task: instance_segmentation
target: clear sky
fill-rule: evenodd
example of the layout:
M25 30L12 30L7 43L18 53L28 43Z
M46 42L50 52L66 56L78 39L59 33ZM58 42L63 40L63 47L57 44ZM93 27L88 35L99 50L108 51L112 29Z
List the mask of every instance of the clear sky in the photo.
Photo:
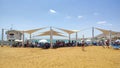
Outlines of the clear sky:
M84 33L86 37L90 37L91 35L91 27L97 27L110 30L116 31L120 31L120 0L0 0L0 34L1 32L1 28L9 29L11 27L14 29L21 30L25 30L38 28L47 26L51 26L56 27L75 30L79 30L88 29L84 31L82 31L79 34L80 38ZM96 35L100 33L100 32L96 30Z

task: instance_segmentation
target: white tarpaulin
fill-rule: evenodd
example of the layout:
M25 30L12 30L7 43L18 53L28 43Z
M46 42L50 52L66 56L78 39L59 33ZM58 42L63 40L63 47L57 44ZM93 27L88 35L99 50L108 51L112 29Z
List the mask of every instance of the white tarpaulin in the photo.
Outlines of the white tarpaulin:
M15 42L22 42L22 40L16 39Z
M55 36L61 36L66 37L63 35L59 32L52 30L52 35ZM47 31L45 32L41 33L43 34L36 35L39 36L46 36L51 34L51 31Z
M43 39L38 41L40 43L44 43L48 42L46 39Z
M33 33L39 30L45 29L47 27L42 27L44 28L33 29L24 31L24 33L32 34Z
M102 32L104 33L102 34L109 35L111 32L111 35L114 35L120 33L120 32L117 32L108 30L97 28L96 29L101 31Z
M118 39L114 42L120 42L120 40Z

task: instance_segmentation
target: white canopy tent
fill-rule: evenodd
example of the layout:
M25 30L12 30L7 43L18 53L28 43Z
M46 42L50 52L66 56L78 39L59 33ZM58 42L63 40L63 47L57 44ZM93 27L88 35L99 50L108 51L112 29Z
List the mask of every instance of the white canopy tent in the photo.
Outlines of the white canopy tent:
M118 39L114 42L120 42L120 39Z
M22 32L23 36L23 37L22 41L23 39L22 46L24 46L24 33L26 33L30 34L30 41L31 39L31 34L39 30L41 30L46 28L48 27L45 27L41 28L28 30L19 31Z
M45 29L47 27L42 27L44 28L33 29L29 30L25 30L24 33L26 33L30 34L30 40L31 38L31 34L39 30Z
M114 34L120 33L120 32L111 31L111 30L99 29L101 28L96 28L96 29L101 31L103 34L108 35L111 33L111 35L116 35Z
M41 43L44 43L49 42L45 39L42 39L37 42Z
M69 41L71 39L70 36L72 33L75 33L75 31L65 29L59 28L55 28L61 30L69 34Z
M15 42L23 42L23 40L16 39Z
M120 32L115 32L115 31L108 30L97 28L96 29L100 31L105 35L109 35L109 38L110 42L109 42L111 46L111 39L112 40L111 36L114 35L118 34L119 33L120 33Z
M47 31L42 33L36 36L46 36L51 34L52 31L52 35L57 36L61 36L66 37L59 32L52 30L51 31Z
M76 33L76 45L77 47L77 42L78 36L77 32L78 34L79 30L69 30L60 28L56 28L63 31L67 33L68 33L69 37L69 42L71 40L71 36L70 35L74 33Z
M58 36L67 37L61 34L61 33L56 31L51 28L49 29L51 30L41 33L43 34L36 35L39 36L50 36L50 42L51 46L49 47L53 48L52 42L53 38L53 36Z

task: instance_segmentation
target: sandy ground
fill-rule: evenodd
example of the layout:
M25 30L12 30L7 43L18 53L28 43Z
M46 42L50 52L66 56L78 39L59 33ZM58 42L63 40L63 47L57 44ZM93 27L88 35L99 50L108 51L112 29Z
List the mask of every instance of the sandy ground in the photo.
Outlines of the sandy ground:
M0 68L120 68L120 50L115 50L111 48L110 49L106 48L102 48L101 46L90 46L85 48L85 52L84 50L83 52L81 47L68 47L53 49L49 49L33 48L16 48L4 47L0 47Z

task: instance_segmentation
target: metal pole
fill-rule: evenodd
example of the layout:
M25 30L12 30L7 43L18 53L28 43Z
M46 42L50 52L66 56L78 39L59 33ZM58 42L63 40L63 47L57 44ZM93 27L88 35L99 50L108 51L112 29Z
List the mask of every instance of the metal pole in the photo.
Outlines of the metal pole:
M83 35L83 42L84 40L84 33Z
M22 45L24 48L24 30L22 33L22 36L23 34L22 38L23 40Z
M31 42L31 33L30 35L30 44Z
M2 39L1 46L5 45L4 44L4 29L2 29Z
M112 41L111 36L111 29L109 32L109 43L111 46L111 39Z
M76 48L77 46L77 42L78 38L77 31L76 33Z
M50 48L53 48L52 39L53 38L52 35L52 27L50 27Z
M94 41L94 27L92 27L92 44Z
M71 41L70 34L69 35L69 41Z

